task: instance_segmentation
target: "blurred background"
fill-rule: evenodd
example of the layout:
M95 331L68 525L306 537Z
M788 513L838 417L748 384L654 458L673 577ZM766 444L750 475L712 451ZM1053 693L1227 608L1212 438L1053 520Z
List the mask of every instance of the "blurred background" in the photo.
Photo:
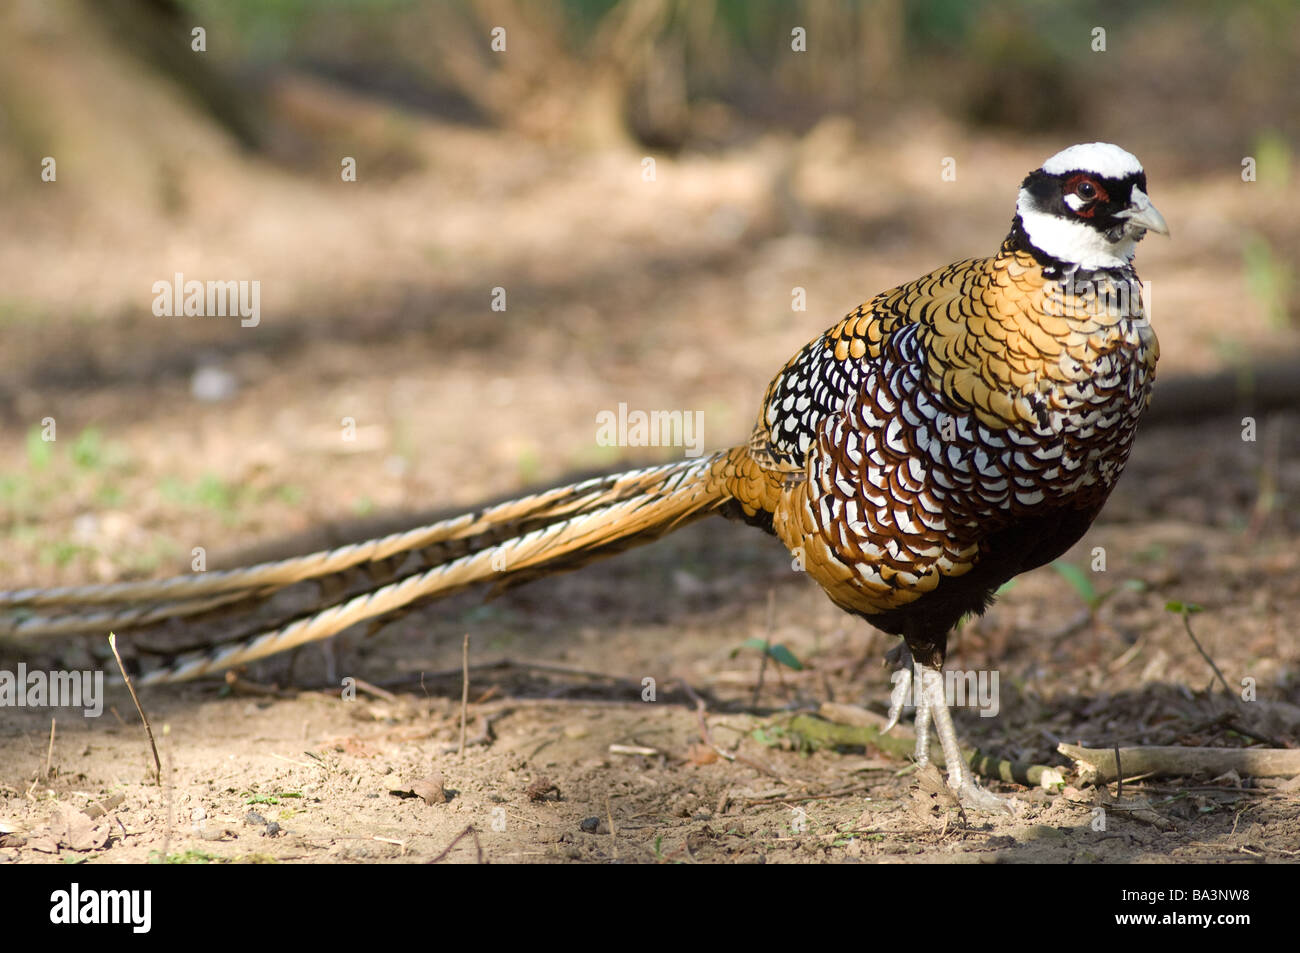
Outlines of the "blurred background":
M1260 444L1243 444L1233 412L1294 406L1300 338L1295 268L1300 241L1295 154L1300 128L1300 5L1283 0L1126 3L835 0L7 0L0 8L0 568L4 587L106 579L184 569L195 544L217 551L301 534L313 545L379 515L463 506L577 474L677 456L681 450L599 446L595 414L618 407L704 411L706 448L745 440L769 377L805 342L874 293L956 259L992 253L1007 231L1020 178L1072 142L1111 140L1140 156L1174 239L1144 241L1138 257L1163 351L1155 415L1199 425L1211 413L1229 414L1213 438L1183 434L1164 457L1163 485L1129 482L1131 511L1156 519L1167 501L1189 523L1294 530L1296 429L1260 418ZM260 319L155 316L153 284L187 279L260 282ZM1215 439L1227 454L1256 453L1203 478L1242 481L1226 504L1196 489L1194 455Z

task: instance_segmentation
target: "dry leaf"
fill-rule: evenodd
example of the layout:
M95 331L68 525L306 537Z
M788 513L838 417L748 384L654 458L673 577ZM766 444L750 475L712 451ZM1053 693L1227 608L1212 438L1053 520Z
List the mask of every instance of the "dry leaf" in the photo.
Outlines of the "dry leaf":
M66 805L58 805L57 812L48 825L48 833L60 846L77 851L97 850L105 846L109 837L109 830L107 825L96 826L93 820L83 812Z
M92 819L100 817L124 803L125 795L119 792L103 799L90 801L83 812Z
M549 793L554 792L558 801L560 793L559 789L547 776L540 776L525 789L525 793L531 801L544 801Z
M694 765L704 765L711 764L719 760L719 756L716 750L712 746L702 743L697 743L690 746L687 755L687 763Z
M410 790L417 796L423 799L426 804L442 804L447 802L447 796L443 784L443 776L437 772L425 778L416 781L411 784Z
M919 818L932 820L943 816L945 832L952 814L962 815L962 808L959 800L947 784L942 774L932 763L917 771L915 787L911 791L911 805L913 814Z

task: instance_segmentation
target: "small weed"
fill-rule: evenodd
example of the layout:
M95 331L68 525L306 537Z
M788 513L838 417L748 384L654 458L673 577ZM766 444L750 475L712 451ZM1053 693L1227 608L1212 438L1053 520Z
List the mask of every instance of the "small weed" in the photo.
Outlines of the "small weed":
M61 568L70 564L79 556L83 554L93 554L94 550L87 547L66 541L55 541L41 547L38 556L40 563L45 566L54 565Z
M1270 188L1279 189L1284 188L1290 181L1293 159L1291 146L1284 136L1273 130L1265 130L1257 134L1252 145L1252 153L1257 161L1257 175L1260 183Z
M1158 563L1162 562L1167 558L1168 550L1165 545L1154 543L1137 550L1133 555L1134 560L1139 563Z
M212 473L205 473L200 479L194 490L196 503L221 511L229 511L234 509L239 493L237 488L223 481Z
M526 486L539 481L541 474L540 458L536 447L528 446L520 450L516 459L516 471L519 481Z
M193 864L224 863L225 859L199 850L189 849L180 853L164 855L158 851L152 851L149 855L149 863L156 864Z
M53 457L53 441L48 441L43 438L43 428L33 425L28 431L26 438L26 453L29 467L34 470L42 470L48 467Z
M1051 568L1064 578L1083 600L1090 610L1096 611L1105 600L1105 596L1099 595L1087 573L1074 564L1059 560L1051 563Z
M234 511L241 495L241 489L223 481L213 473L205 473L197 482L191 485L173 476L164 477L159 486L160 495L170 502L186 506L198 506L210 508L226 514Z
M23 480L19 476L10 474L0 474L0 500L11 503L17 501L21 492L25 485Z
M1221 685L1225 694L1231 696L1233 692L1222 672L1212 658L1205 650L1193 631L1190 621L1192 615L1204 611L1203 607L1196 604L1177 601L1168 601L1165 606L1166 610L1181 616L1186 634L1192 642L1200 655L1206 662Z
M294 506L301 504L304 499L306 494L302 487L292 484L287 484L278 487L275 492L276 498L287 505Z
M785 741L791 737L785 728L779 725L756 726L750 734L753 739L766 747L785 747Z
M118 486L111 484L103 484L95 492L95 499L98 504L107 508L115 508L121 506L125 501L126 495Z
M788 647L780 643L773 644L763 639L754 637L747 639L729 654L734 659L743 649L756 649L764 653L774 661L795 671L804 671L804 665L793 653Z
M1282 257L1276 254L1269 239L1257 234L1249 237L1243 247L1243 261L1248 291L1263 310L1270 326L1276 329L1285 329L1289 322L1289 300L1294 276L1290 267Z
M79 469L93 471L101 469L105 461L105 454L102 436L99 430L95 428L87 428L78 435L74 441L69 452L72 463Z

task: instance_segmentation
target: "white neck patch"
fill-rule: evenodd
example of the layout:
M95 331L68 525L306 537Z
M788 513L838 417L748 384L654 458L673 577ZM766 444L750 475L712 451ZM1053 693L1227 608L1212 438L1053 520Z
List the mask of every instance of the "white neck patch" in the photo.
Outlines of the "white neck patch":
M1018 195L1017 210L1025 231L1034 247L1052 257L1064 262L1074 264L1085 270L1126 267L1131 265L1137 242L1126 236L1115 242L1108 241L1103 233L1085 223L1066 219L1037 209L1029 192L1023 188Z
M1128 176L1142 171L1142 166L1135 156L1113 144L1101 142L1072 145L1053 156L1043 163L1042 170L1052 176L1074 171L1084 171L1108 178L1122 179Z

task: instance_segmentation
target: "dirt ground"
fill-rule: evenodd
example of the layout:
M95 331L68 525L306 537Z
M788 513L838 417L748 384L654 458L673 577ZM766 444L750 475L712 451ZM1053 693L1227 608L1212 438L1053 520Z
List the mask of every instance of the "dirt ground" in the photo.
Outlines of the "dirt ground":
M368 639L357 633L243 671L241 681L144 690L165 771L161 787L129 697L115 690L102 718L48 711L0 708L0 863L229 862L1276 862L1300 858L1300 785L1229 776L1137 779L1096 789L1073 777L1056 744L1295 747L1300 729L1300 415L1261 415L1252 441L1227 394L1222 415L1146 428L1104 516L1066 560L1084 571L1082 588L1049 567L1018 579L989 613L954 635L950 666L1000 673L1000 715L955 714L963 739L1000 758L1062 766L1066 783L1049 791L990 781L1022 805L1018 817L959 816L921 787L908 761L866 746L810 751L789 728L790 715L832 701L884 710L889 639L833 608L771 537L719 520L690 527L651 547L484 602L472 593L415 612ZM127 179L74 215L18 201L14 220L46 226L2 256L6 357L0 438L0 572L10 589L183 572L196 545L212 553L211 567L327 544L586 474L670 458L670 451L598 447L594 415L612 407L701 409L709 448L744 440L768 378L805 341L871 294L955 258L991 252L1006 230L1019 177L1065 143L972 138L931 116L923 135L864 141L844 122L826 121L803 140L772 138L712 155L660 160L658 182L645 185L638 154L577 155L429 122L401 129L426 171L350 194L247 161L219 143L168 182L163 198ZM1178 238L1139 249L1162 345L1161 381L1296 350L1300 331L1270 312L1235 251L1242 233L1266 234L1279 260L1295 260L1297 183L1245 190L1236 170L1187 170L1174 155L1143 155L1154 196ZM172 271L264 278L267 310L260 328L152 317L143 288ZM0 645L0 667L103 664L99 640ZM1251 678L1256 700L1226 699L1168 601L1201 605L1189 624L1234 691ZM805 667L779 671L741 644L754 637L786 645ZM459 754L462 639L470 636L469 746ZM940 184L938 157L960 155L959 181ZM42 446L38 421L57 418L59 440ZM498 285L510 295L506 313L487 307ZM793 287L808 289L808 311L791 311ZM342 699L345 676L374 685ZM342 418L356 420L357 440L339 440ZM1088 572L1097 546L1106 550L1106 572ZM94 191L59 198L65 212Z
M338 690L259 694L258 686L286 680L285 659L260 665L235 687L192 686L144 691L169 782L160 789L129 698L119 690L101 719L59 716L52 748L47 714L30 710L4 712L0 820L9 832L0 856L17 862L217 861L764 862L900 861L1247 862L1292 860L1300 849L1300 792L1294 782L1218 777L1129 781L1122 792L1075 783L1049 791L992 783L1023 805L1018 817L960 816L935 804L904 761L862 748L808 752L784 728L790 712L831 700L880 706L889 684L878 659L888 640L829 606L816 588L792 573L778 545L749 528L715 521L580 573L534 584L486 604L468 595L408 617L368 641L346 635L331 654L308 648L294 664L293 682L319 685L328 665L392 689L341 701ZM1002 712L996 719L958 712L964 738L1001 757L1065 766L1054 744L1240 746L1244 732L1292 745L1300 729L1294 674L1300 647L1290 619L1300 598L1293 528L1242 529L1237 515L1251 484L1250 450L1205 440L1194 467L1170 473L1166 460L1205 431L1177 428L1148 432L1105 518L1068 558L1080 563L1099 545L1111 555L1099 594L1110 594L1093 617L1051 569L1027 575L983 618L960 631L950 665L1000 671ZM1204 606L1193 630L1230 683L1257 679L1258 702L1226 702L1166 600L1190 597ZM734 649L752 635L787 644L807 668L767 674L755 705L759 655ZM470 635L469 745L460 756L460 659L462 635ZM710 738L730 761L703 747L701 721L688 690L704 696ZM1276 469L1280 485L1296 486L1300 464L1294 457ZM110 815L92 821L83 809L108 802ZM656 701L641 700L646 677L656 680ZM1268 425L1295 428L1295 416Z

